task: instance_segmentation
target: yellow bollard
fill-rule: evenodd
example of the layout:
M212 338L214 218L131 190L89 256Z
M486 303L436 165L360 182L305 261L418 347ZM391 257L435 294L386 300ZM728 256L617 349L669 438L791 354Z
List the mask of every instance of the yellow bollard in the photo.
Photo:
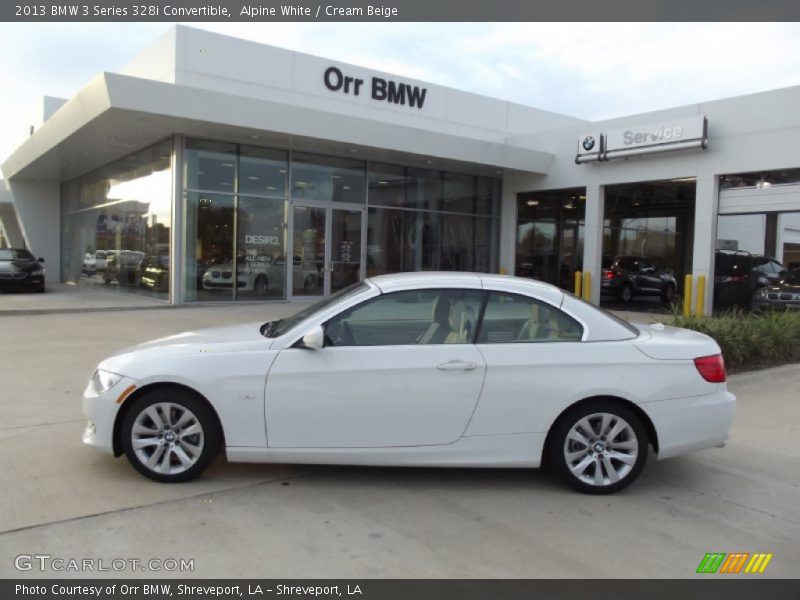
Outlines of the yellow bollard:
M705 284L706 279L705 275L699 275L697 278L697 285L696 308L695 312L696 316L700 317L704 316L704 306Z
M587 271L583 273L583 299L590 303L591 300L591 273Z
M686 273L684 283L683 310L683 315L688 317L691 313L692 301L692 275Z
M574 293L577 297L581 298L582 286L582 272L577 270L574 274Z
M500 267L498 271L498 274L502 275L506 275L508 273L506 268L502 267Z

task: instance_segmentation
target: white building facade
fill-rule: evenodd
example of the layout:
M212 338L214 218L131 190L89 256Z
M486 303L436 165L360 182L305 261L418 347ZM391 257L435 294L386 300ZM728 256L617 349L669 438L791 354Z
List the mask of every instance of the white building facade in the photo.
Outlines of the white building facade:
M800 88L791 88L598 122L591 122L303 54L178 26L133 60L121 73L102 73L69 100L46 102L46 121L2 164L26 244L66 281L152 296L172 303L304 299L325 296L369 275L408 270L502 271L542 279L571 290L575 271L590 273L592 302L599 302L605 256L636 255L674 274L680 287L686 274L706 277L705 311L713 306L716 249L770 256L790 267L800 265Z

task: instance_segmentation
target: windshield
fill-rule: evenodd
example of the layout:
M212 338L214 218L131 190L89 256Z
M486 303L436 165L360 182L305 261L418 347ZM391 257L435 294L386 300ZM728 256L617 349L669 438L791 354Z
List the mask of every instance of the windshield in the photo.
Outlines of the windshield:
M800 285L800 270L792 270L787 273L783 281L790 284L795 285Z
M24 260L34 260L33 256L28 250L20 249L0 249L0 260L6 261L23 259Z
M366 283L360 282L347 287L332 295L308 306L292 316L285 319L270 322L262 328L262 332L266 337L273 338L281 336L303 321L307 319L316 313L327 308L336 302L360 293L369 288Z

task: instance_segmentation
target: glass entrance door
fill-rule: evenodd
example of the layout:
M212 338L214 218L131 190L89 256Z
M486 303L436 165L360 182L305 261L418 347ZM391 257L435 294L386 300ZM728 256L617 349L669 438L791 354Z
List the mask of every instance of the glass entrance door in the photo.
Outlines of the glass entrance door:
M312 298L330 294L358 281L363 277L365 256L364 223L365 211L360 207L346 208L297 203L293 205L292 243L293 253L290 284L293 299Z
M291 276L290 286L293 297L313 297L325 295L324 269L326 258L326 243L327 209L322 207L301 205L296 204L293 208L292 245L293 253L290 272Z
M333 293L359 281L362 273L362 225L364 209L345 209L331 208L331 242L329 258L330 271L326 271L330 278L329 292Z

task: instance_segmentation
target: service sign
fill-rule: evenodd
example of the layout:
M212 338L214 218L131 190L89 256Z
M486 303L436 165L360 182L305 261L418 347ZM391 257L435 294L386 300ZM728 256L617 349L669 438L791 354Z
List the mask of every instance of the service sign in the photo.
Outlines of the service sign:
M700 115L698 116L650 124L629 126L624 128L609 130L605 135L605 151L613 151L686 142L705 139L705 118Z

